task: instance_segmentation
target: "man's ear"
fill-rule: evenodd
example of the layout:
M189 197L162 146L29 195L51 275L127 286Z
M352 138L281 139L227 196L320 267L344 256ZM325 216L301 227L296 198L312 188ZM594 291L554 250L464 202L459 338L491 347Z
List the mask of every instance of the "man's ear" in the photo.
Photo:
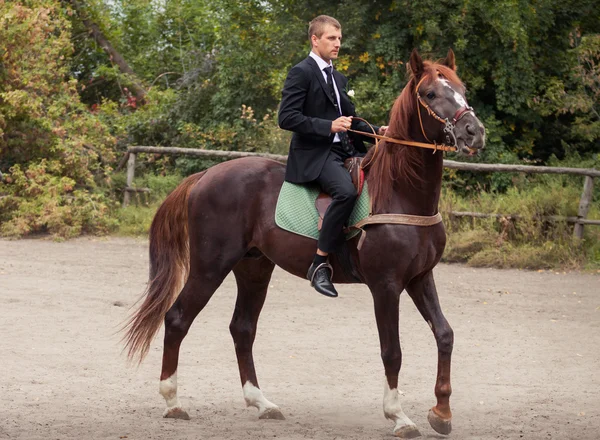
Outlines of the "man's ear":
M452 49L450 48L446 57L442 63L444 65L450 68L455 71L456 70L455 55Z
M410 56L409 65L412 73L414 77L418 82L423 73L423 61L416 48L412 52Z

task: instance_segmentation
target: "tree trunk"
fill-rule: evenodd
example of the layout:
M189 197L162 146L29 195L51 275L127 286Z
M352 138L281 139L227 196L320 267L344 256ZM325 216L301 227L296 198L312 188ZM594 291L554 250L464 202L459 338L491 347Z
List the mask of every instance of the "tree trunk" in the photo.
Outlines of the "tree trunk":
M131 81L130 86L138 104L143 104L147 92L141 85L136 82L136 75L124 58L111 44L101 31L98 25L85 18L85 12L81 4L76 0L67 0L78 13L83 23L92 36L103 50L107 53L113 63L114 62L118 67L121 72L129 77Z

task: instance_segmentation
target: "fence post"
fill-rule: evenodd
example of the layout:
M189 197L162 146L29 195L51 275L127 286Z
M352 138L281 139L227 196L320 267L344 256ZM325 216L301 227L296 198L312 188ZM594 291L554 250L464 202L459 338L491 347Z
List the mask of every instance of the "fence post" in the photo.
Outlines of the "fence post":
M131 188L135 173L135 167L136 153L130 153L127 164L127 171L126 186L124 194L123 205L121 206L125 207L129 205L131 192L130 189Z
M579 206L578 215L578 219L584 219L586 218L591 204L593 192L593 177L589 176L585 176L584 187L580 201ZM580 223L576 223L574 229L574 237L579 240L583 238L584 225Z

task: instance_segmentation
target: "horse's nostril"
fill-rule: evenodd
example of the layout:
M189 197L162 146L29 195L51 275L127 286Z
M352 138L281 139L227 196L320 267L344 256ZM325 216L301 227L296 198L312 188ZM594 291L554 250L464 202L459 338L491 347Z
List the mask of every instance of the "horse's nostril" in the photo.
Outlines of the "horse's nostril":
M466 130L468 134L473 135L477 134L472 125L468 124L466 126Z

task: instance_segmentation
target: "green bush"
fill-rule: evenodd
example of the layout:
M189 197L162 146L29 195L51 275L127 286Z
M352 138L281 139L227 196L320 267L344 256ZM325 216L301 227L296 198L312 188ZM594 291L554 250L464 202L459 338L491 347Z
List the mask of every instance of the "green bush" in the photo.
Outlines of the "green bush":
M6 179L10 184L0 184L0 192L5 194L0 200L0 235L14 238L38 232L48 232L56 238L70 238L83 234L106 234L115 226L115 221L109 217L109 208L113 203L102 194L95 193L84 189L77 189L75 180L55 172L57 164L43 160L38 165L30 165L25 171L18 164L12 167L10 176Z
M110 229L112 221L108 216L111 201L98 191L98 184L106 184L114 157L115 140L106 126L93 115L80 101L75 81L68 76L68 60L72 53L71 34L66 11L59 2L49 0L42 2L0 2L0 168L7 174L0 186L0 235L15 237L46 231L57 237L67 238L86 233L105 233Z

